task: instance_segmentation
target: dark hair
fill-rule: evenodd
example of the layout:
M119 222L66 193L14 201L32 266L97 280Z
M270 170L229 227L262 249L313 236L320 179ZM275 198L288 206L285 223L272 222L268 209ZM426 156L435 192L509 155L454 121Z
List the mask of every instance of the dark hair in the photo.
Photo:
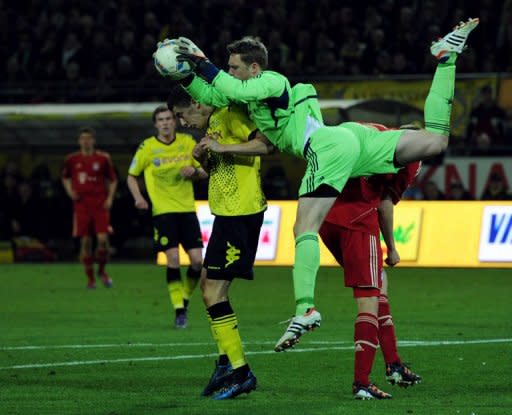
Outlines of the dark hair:
M264 44L255 38L247 36L239 40L230 43L227 47L229 54L239 54L241 59L245 64L249 65L256 62L264 71L268 65L268 51Z
M192 100L191 96L189 95L181 85L177 85L172 88L167 100L167 108L172 111L173 107L176 106L187 107L191 104Z
M96 137L96 132L94 128L87 126L85 127L83 127L79 128L78 132L78 136L79 136L83 133L89 134L93 136L94 137Z
M152 114L152 120L154 124L156 121L156 117L159 113L169 111L170 109L165 105L158 105L160 106L156 107ZM171 111L172 113L172 108Z

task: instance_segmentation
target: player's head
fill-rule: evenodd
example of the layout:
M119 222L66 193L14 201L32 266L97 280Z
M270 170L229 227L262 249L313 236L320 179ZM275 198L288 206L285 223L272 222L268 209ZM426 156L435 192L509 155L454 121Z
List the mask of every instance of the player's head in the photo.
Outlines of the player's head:
M169 137L174 134L176 126L176 119L174 113L165 105L160 105L153 110L152 119L153 123L158 132L158 136Z
M167 105L168 108L172 109L177 118L183 126L202 129L207 128L208 120L213 110L213 108L209 106L203 105L192 99L188 93L179 85L177 85L172 89L168 98Z
M92 153L94 150L96 138L96 134L95 130L91 127L81 127L78 132L78 143L82 152L88 154Z
M251 37L245 37L228 45L227 49L230 55L228 63L229 69L229 73L236 78L242 80L247 80L257 75L262 71L266 69L268 65L268 53L264 44L255 38Z

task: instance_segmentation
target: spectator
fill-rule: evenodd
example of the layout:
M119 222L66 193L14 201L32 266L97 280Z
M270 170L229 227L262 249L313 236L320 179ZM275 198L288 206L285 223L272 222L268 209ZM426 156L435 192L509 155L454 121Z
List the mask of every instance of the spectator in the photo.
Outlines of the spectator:
M498 173L492 173L486 186L482 194L481 199L484 200L512 200L512 195L508 191L508 185L505 181L503 176Z
M111 61L114 66L113 78L126 82L142 79L153 80L148 67L155 42L166 37L188 36L205 48L206 54L216 62L225 61L225 46L231 39L250 34L265 37L273 59L270 68L300 77L311 77L317 74L335 76L385 74L409 74L432 71L432 61L424 48L417 46L436 38L446 28L478 11L482 23L471 44L474 53L462 55L458 61L458 70L463 72L512 71L512 2L508 0L481 0L477 2L456 2L455 7L443 9L438 1L410 2L383 0L376 2L350 2L342 7L335 0L309 1L262 1L251 9L245 1L212 0L195 9L186 0L172 0L172 13L162 6L170 2L152 0L143 2L112 0L101 6L89 2L67 2L60 0L51 2L31 1L29 9L23 6L25 1L8 7L0 3L0 41L0 82L55 81L73 82L66 79L65 69L71 61L79 63L83 79L95 80L98 62ZM116 65L120 56L130 57L132 70L126 71L127 65ZM110 99L133 99L129 94L113 94ZM204 22L222 21L222 32L214 25ZM31 100L30 92L24 92L23 100ZM47 98L55 99L60 95L49 92ZM144 100L145 94L138 92L137 99ZM151 46L145 35L155 40ZM12 101L20 95L10 95ZM324 50L327 56L320 57Z
M40 238L39 214L40 202L38 197L34 193L31 184L27 181L22 181L17 187L17 195L14 216L14 233L19 236Z
M61 64L63 68L66 68L70 62L77 62L79 65L83 61L81 45L77 36L74 32L69 32L65 38L61 54Z
M444 200L446 199L445 195L439 188L436 183L432 181L428 181L424 186L423 193L423 199L432 201L437 200Z
M465 200L474 200L474 198L464 187L462 183L456 182L458 183L453 183L450 188L450 197L447 199L452 200L462 201Z
M504 146L504 125L506 118L506 113L496 102L493 97L493 92L490 85L486 85L480 90L479 104L471 111L467 134L471 144L475 149L476 155L480 152L484 154L488 153L491 146L494 150L498 146Z

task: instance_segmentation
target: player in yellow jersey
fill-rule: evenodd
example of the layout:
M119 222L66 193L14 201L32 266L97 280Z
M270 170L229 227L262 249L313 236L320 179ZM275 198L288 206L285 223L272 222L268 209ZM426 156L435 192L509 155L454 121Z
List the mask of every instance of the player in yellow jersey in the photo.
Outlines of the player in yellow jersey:
M137 177L143 173L146 187L152 206L155 248L159 251L164 251L167 259L166 275L170 299L176 313L175 322L176 328L185 328L187 324L187 309L189 298L199 279L202 266L202 239L198 220L196 214L192 180L206 178L207 174L193 157L192 153L196 143L190 135L176 132L176 117L164 104L154 110L152 118L157 134L146 139L141 143L132 160L128 173L127 184L134 199L136 208L146 210L149 206L140 189ZM190 259L190 263L186 277L183 281L180 273L179 244L183 246Z
M212 232L206 252L201 279L201 287L213 337L219 349L219 357L213 374L202 394L217 400L233 398L242 393L248 393L256 388L256 378L251 371L245 357L238 329L238 322L228 297L229 288L234 278L253 279L253 266L259 240L259 235L267 205L261 186L260 173L260 157L250 155L238 156L214 153L195 146L194 155L210 176L208 194L210 208L215 217ZM168 105L183 124L191 127L207 129L207 135L216 137L221 144L236 144L260 140L255 125L249 118L244 107L236 106L217 108L195 102L179 85L170 94ZM274 147L265 145L269 153Z

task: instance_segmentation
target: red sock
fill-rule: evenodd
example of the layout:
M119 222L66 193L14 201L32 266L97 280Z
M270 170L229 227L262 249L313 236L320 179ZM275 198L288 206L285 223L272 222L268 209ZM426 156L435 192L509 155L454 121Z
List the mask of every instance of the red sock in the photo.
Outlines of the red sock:
M92 282L95 280L94 275L93 265L94 261L92 256L88 255L82 257L82 262L84 266L84 269L89 281Z
M379 298L379 315L378 319L379 323L378 337L384 358L386 364L395 363L400 363L401 361L397 351L397 343L392 316L390 312L390 308L387 296L381 294Z
M96 252L96 257L98 265L98 274L102 277L105 273L105 266L107 262L108 257L108 253L107 249L102 248L98 248Z
M359 313L356 320L355 325L354 342L355 340L355 368L354 381L366 386L370 383L369 377L378 345L378 323L377 316L369 313Z

